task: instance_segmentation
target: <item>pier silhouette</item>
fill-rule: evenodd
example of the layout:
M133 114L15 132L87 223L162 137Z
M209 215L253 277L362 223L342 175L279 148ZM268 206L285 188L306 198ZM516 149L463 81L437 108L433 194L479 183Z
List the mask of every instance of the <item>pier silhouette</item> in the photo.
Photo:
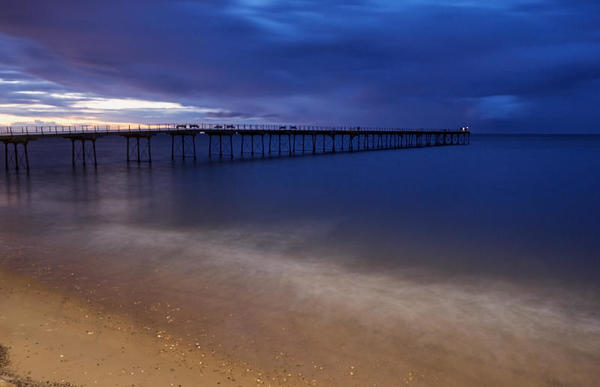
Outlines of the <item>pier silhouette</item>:
M28 147L29 143L40 138L61 137L71 141L71 158L73 166L80 165L98 165L96 141L106 136L122 136L125 140L125 153L127 162L152 162L151 139L157 135L171 135L171 159L197 158L198 152L196 141L196 136L208 136L208 156L222 158L282 156L290 156L327 153L369 151L455 145L466 145L470 143L470 130L466 127L454 130L444 129L407 129L261 124L231 124L199 123L197 124L156 124L123 126L111 125L40 126L6 127L0 128L0 142L4 143L5 159L5 169L30 169Z

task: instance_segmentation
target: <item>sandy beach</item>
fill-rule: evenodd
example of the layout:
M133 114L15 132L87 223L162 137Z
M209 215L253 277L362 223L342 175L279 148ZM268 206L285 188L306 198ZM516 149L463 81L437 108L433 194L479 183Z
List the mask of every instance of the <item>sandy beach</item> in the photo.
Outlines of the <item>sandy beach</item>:
M292 295L274 291L243 309L244 298L220 308L225 299L217 298L224 288L214 288L203 303L196 304L180 299L183 309L171 304L169 310L157 310L152 303L143 313L132 297L130 307L117 307L114 301L125 302L116 292L105 298L117 286L108 282L103 290L77 280L81 273L63 273L59 284L42 277L0 270L0 344L8 350L9 363L2 370L2 378L7 382L21 381L15 385L59 385L142 386L255 385L388 386L411 385L434 386L476 386L483 381L489 386L518 385L539 385L590 386L597 373L599 336L596 322L549 305L511 298L503 293L476 295L477 287L467 291L451 286L419 286L406 282L380 287L385 278L338 278L341 274L319 276L316 272L306 276L316 283L330 283L331 289L321 289L318 294L304 296L308 300L301 310L278 311L282 306L272 307L274 294L289 301ZM155 287L168 294L169 287L154 278ZM328 305L317 305L317 298L329 298ZM125 285L132 286L133 281L126 281L118 288L121 293ZM349 288L359 282L364 283L352 293ZM238 310L240 315L234 316L227 310ZM333 289L346 289L343 295Z
M263 373L217 356L209 350L184 344L181 340L163 332L156 332L125 317L113 314L37 284L34 280L0 271L0 344L8 351L8 360L0 362L0 386L29 385L140 386L247 385L262 384Z

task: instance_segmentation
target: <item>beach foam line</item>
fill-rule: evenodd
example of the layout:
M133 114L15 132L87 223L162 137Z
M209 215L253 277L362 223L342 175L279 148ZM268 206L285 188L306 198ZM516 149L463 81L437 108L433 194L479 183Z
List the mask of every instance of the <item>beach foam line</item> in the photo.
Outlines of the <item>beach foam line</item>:
M540 287L532 289L504 282L476 278L436 279L411 269L382 272L344 263L344 257L314 255L314 250L297 248L307 244L327 226L301 227L303 231L240 229L230 230L162 230L117 224L106 224L82 230L61 241L74 256L60 258L52 253L43 264L53 266L66 281L76 282L68 273L76 273L81 295L111 306L122 305L122 310L158 329L167 328L181 337L196 340L240 361L245 361L275 375L292 375L300 380L330 385L339 385L415 381L427 385L479 385L483 379L490 385L555 383L586 385L597 379L600 348L600 329L597 306L559 289Z

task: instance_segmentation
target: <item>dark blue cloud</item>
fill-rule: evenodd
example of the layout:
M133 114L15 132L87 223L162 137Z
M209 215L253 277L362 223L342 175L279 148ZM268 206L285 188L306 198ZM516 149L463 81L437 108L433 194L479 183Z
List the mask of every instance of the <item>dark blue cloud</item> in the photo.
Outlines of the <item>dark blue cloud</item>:
M600 75L600 5L597 1L527 0L500 0L481 2L464 0L422 1L227 0L223 1L64 1L42 2L4 0L0 20L0 64L66 89L106 97L168 101L214 109L207 113L181 112L181 118L272 119L276 120L367 125L445 127L468 123L483 130L596 131L600 114L595 107L600 99L595 91ZM139 115L140 120L158 119L156 113Z

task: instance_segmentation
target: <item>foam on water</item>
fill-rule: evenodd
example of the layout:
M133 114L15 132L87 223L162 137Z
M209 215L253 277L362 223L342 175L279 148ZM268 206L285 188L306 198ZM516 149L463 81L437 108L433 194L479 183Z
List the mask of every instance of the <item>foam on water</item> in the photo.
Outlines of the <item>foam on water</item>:
M600 359L600 325L597 304L562 289L548 288L546 284L526 288L503 282L464 277L447 280L409 269L384 272L332 256L317 256L306 246L318 235L332 230L333 224L279 225L268 230L247 229L170 231L119 224L103 224L80 230L59 241L49 239L40 245L69 246L79 252L75 255L57 257L60 248L49 254L47 263L84 279L77 284L82 289L93 289L96 299L111 305L125 305L124 310L159 326L167 315L168 329L196 341L208 338L208 345L272 372L297 369L311 379L344 384L347 377L359 383L377 382L388 385L418 374L422 383L454 385L476 384L482 377L491 384L517 383L545 383L586 384L598 376L597 364Z

